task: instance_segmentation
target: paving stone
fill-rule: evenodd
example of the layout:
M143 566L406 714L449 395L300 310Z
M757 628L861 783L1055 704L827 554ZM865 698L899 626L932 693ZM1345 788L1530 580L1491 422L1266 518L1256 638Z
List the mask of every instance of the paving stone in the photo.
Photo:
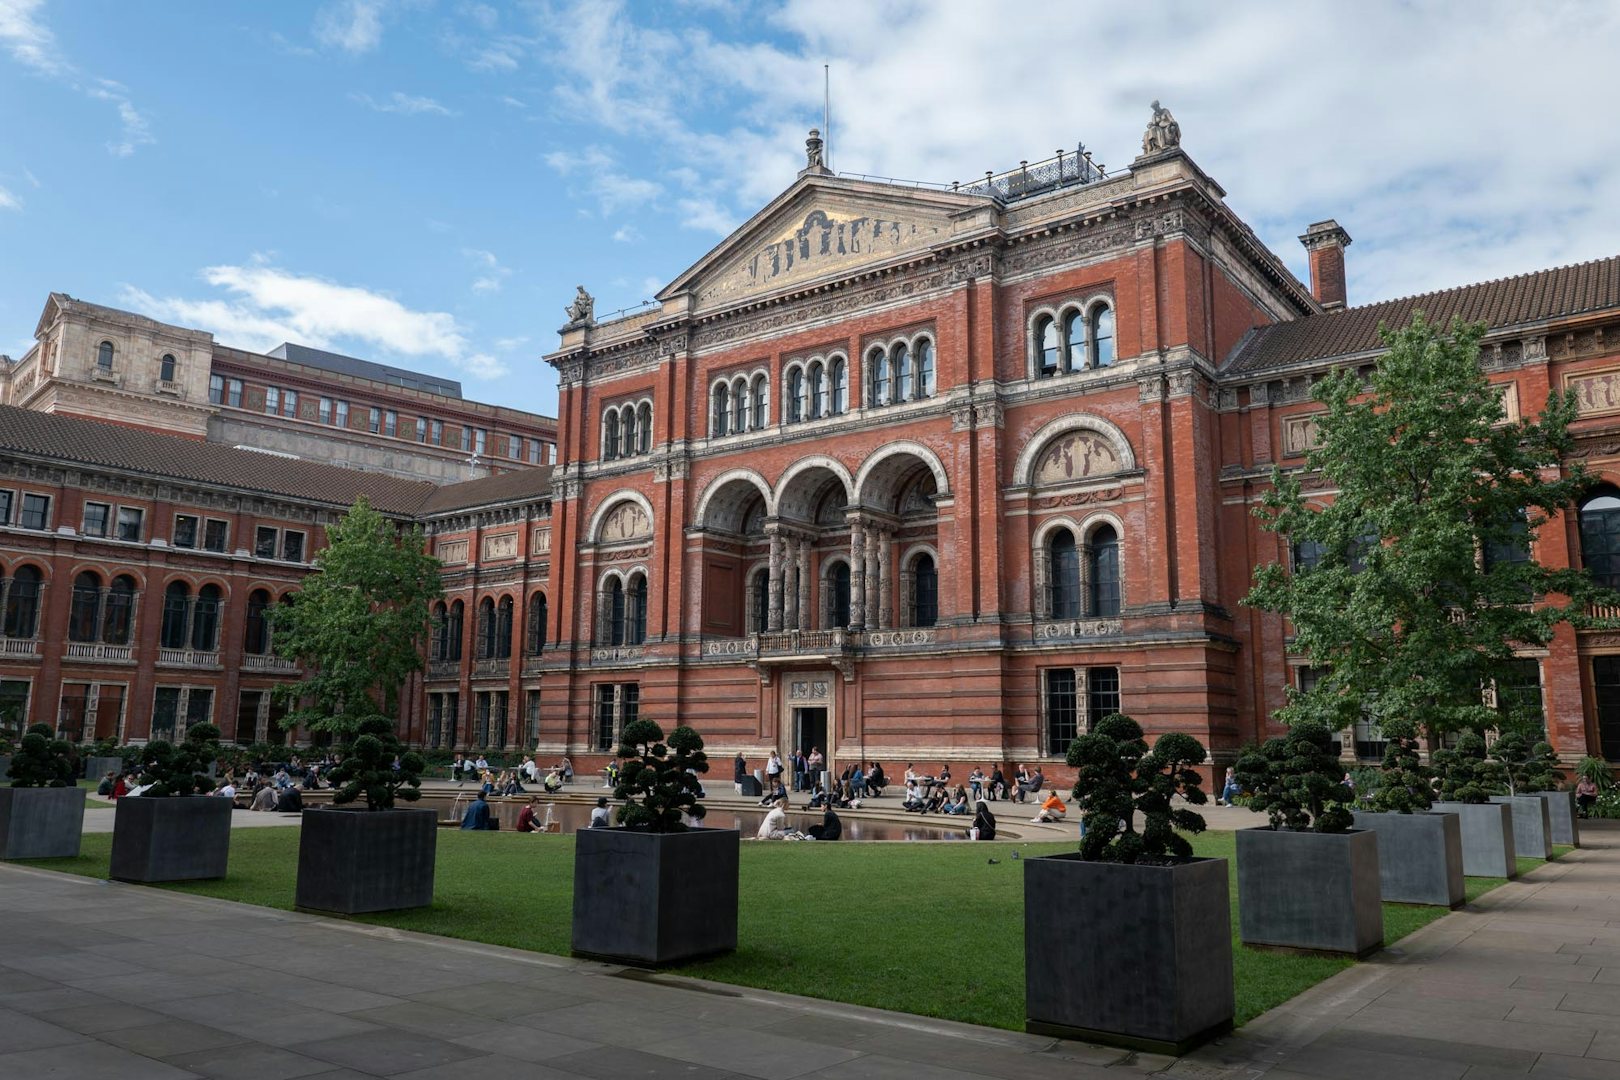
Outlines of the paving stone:
M596 1048L602 1044L557 1033L523 1026L514 1023L460 1037L454 1037L451 1041L480 1052L538 1061L547 1061L562 1056Z
M165 1017L158 1023L118 1029L97 1034L99 1040L152 1058L163 1059L183 1054L241 1044L244 1040L239 1035L207 1026Z
M582 1074L562 1071L542 1062L498 1055L477 1058L468 1064L452 1063L411 1072L394 1074L393 1080L582 1080Z
M0 1054L31 1051L42 1048L66 1045L87 1041L80 1034L42 1019L9 1009L0 1009Z
M486 1056L464 1046L430 1036L395 1030L377 1030L371 1032L348 1035L292 1045L289 1049L304 1056L328 1061L335 1065L384 1075L411 1071ZM479 1070L469 1066L469 1072Z
M248 1077L252 1080L298 1080L319 1073L331 1071L331 1063L323 1060L308 1058L280 1048L248 1044L240 1044L228 1047L201 1051L169 1058L169 1063L204 1077L237 1080Z
M773 1033L731 1028L723 1031L684 1036L651 1044L643 1048L648 1053L715 1067L722 1070L769 1080L790 1080L801 1075L830 1067L858 1056L860 1052L837 1047L830 1047Z
M564 1056L547 1063L552 1067L580 1076L610 1080L733 1080L738 1074L710 1066L657 1056L624 1047L604 1046L594 1050Z
M78 1044L0 1056L0 1080L193 1080L198 1074L104 1043L88 1041Z

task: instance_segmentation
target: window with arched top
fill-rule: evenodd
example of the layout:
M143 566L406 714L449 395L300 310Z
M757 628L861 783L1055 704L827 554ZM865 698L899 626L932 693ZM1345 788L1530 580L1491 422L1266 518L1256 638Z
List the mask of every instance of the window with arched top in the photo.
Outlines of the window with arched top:
M1114 314L1108 304L1099 304L1092 311L1090 318L1090 366L1094 368L1104 368L1112 365L1115 359L1114 342Z
M101 581L95 573L85 571L75 577L72 593L68 630L68 640L75 642L95 642L98 637L98 625L101 614Z
M720 383L715 388L713 394L713 414L711 427L712 437L722 437L728 434L731 416L730 401L730 389L726 383Z
M1048 615L1055 619L1076 618L1080 617L1080 570L1079 553L1073 533L1066 529L1055 529L1047 540L1048 572Z
M890 368L888 354L883 349L876 349L870 354L871 366L873 374L871 400L872 406L882 406L890 403Z
M483 660L493 658L495 654L497 632L494 600L490 597L484 597L479 603L477 611L476 642L475 659Z
M936 624L938 616L938 575L934 557L925 552L917 555L912 564L912 593L909 625L917 627L931 627Z
M173 581L165 588L160 633L160 643L163 648L178 649L186 648L191 598L189 587L184 581Z
M1091 532L1086 552L1089 614L1095 617L1112 617L1120 614L1121 588L1119 558L1119 540L1116 530L1110 525L1101 525Z
M105 371L109 371L113 368L114 352L114 347L110 341L102 341L98 347L97 362L98 367Z
M913 372L911 362L911 352L905 344L899 344L894 347L891 353L891 358L895 381L894 398L895 403L903 403L913 399Z
M851 570L848 562L840 560L830 567L825 579L825 586L828 590L828 597L825 606L827 617L826 629L840 629L848 627L851 620Z
M603 457L606 460L615 460L619 455L619 413L615 410L609 410L606 414L604 420Z
M769 598L769 576L768 567L762 567L754 572L749 579L748 592L748 605L749 617L747 632L751 634L764 633L768 630Z
M730 386L732 430L738 434L748 429L750 414L746 380L739 375Z
M842 415L848 410L848 363L842 356L833 358L830 367L829 379L830 389L830 415Z
M620 453L621 457L629 457L635 454L639 445L638 422L638 415L633 405L626 405L621 410L620 416L621 432L621 444Z
M545 594L538 592L531 597L528 609L525 648L526 655L537 656L543 651L546 641L548 614L548 602Z
M631 579L625 593L624 645L639 645L645 643L648 605L648 589L646 575L636 574Z
M760 373L753 378L751 398L752 404L752 425L755 430L761 430L768 426L769 404L769 387L767 375Z
M433 606L431 621L430 660L441 661L447 658L448 650L448 606L441 601Z
M638 429L638 437L635 451L639 454L646 454L651 451L653 428L651 404L644 402L637 407Z
M929 339L923 338L916 343L916 397L920 399L932 397L935 392L935 362L933 342Z
M827 415L827 389L824 366L819 360L810 364L808 371L808 414L810 419L818 419Z
M171 382L175 379L177 363L175 357L171 354L164 354L160 362L160 381Z
M108 592L103 616L102 643L113 645L126 645L130 643L132 636L136 586L134 579L127 575L121 575L114 579Z
M447 650L445 660L459 661L463 657L465 623L465 606L463 601L457 600L450 605L447 624L446 639Z
M497 607L492 656L498 659L509 659L511 655L512 640L514 627L514 600L510 597L503 597Z
M803 405L804 383L804 374L802 368L794 367L788 373L786 394L784 405L787 411L787 422L792 423L799 422L804 418Z
M620 580L615 576L607 582L603 599L606 615L606 644L614 646L625 645L625 591Z
M263 655L269 652L270 637L267 613L271 603L271 596L267 590L259 589L254 591L248 596L245 614L243 647L245 653L252 655Z
M1060 354L1058 328L1055 320L1049 316L1044 316L1035 323L1035 338L1039 352L1039 374L1043 377L1051 377L1060 373Z
M218 637L222 604L222 591L218 586L210 584L202 587L197 594L193 610L191 634L191 649L200 652L212 652L218 649Z
M1610 485L1604 485L1593 490L1581 504L1579 510L1579 530L1583 565L1599 585L1611 589L1620 588L1620 490Z
M1084 369L1088 364L1086 327L1088 323L1083 312L1075 310L1068 313L1064 319L1064 344L1062 360L1062 370L1067 373Z

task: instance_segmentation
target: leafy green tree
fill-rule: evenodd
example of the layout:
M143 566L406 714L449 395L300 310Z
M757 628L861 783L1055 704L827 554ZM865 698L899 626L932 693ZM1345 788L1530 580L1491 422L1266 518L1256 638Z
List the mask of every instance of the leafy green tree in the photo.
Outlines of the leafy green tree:
M1310 692L1291 695L1277 717L1287 725L1309 720L1339 731L1366 716L1393 738L1470 730L1530 728L1538 724L1524 695L1503 695L1501 709L1488 708L1481 694L1519 647L1546 645L1560 621L1589 626L1584 605L1620 599L1596 586L1585 570L1545 568L1533 559L1530 544L1549 518L1569 509L1589 480L1580 463L1569 459L1574 402L1555 392L1538 419L1507 420L1499 394L1478 367L1478 345L1484 326L1456 324L1446 333L1417 316L1409 326L1383 335L1387 350L1368 376L1350 367L1318 381L1313 396L1328 407L1318 418L1319 441L1301 470L1273 469L1273 485L1257 511L1264 527L1312 558L1258 566L1246 604L1287 616L1294 628L1294 646L1327 672ZM1322 505L1306 486L1307 479L1334 495Z
M682 814L701 821L707 810L698 801L702 788L698 774L709 771L701 737L692 727L678 726L670 734L666 745L662 728L653 720L639 719L625 725L616 755L625 760L614 797L625 802L617 812L617 819L623 826L661 833L686 831Z
M403 747L396 734L394 722L385 716L373 715L360 720L355 738L347 746L341 761L330 771L329 778L334 787L333 803L342 805L364 797L368 809L373 811L391 809L396 800L415 801L420 797L420 777L426 766L421 755Z
M1525 794L1556 789L1564 775L1558 768L1557 756L1550 744L1543 740L1533 741L1520 731L1510 731L1500 735L1490 747L1489 756L1501 764L1505 773L1509 794Z
M1179 792L1190 805L1202 805L1208 800L1195 767L1205 759L1205 748L1193 737L1180 733L1164 733L1149 750L1139 724L1127 715L1112 714L1099 721L1091 732L1078 736L1069 747L1066 763L1078 769L1073 794L1082 817L1081 855L1089 861L1129 863L1191 857L1191 844L1176 830L1196 834L1205 830L1204 818L1191 810L1172 808L1171 797ZM1135 814L1143 814L1143 831L1136 832Z
M155 740L142 747L139 768L143 778L150 786L142 793L142 797L182 796L207 793L213 789L213 782L206 774L209 764L218 760L220 729L211 723L198 723L190 726L179 745L165 740Z
M1433 791L1431 783L1432 771L1422 763L1418 739L1411 737L1396 737L1389 739L1375 789L1371 793L1370 807L1375 811L1408 814L1431 807Z
M1459 735L1455 746L1434 752L1433 758L1441 779L1441 796L1443 800L1475 804L1488 803L1492 795L1507 794L1507 774L1504 765L1487 757L1485 739L1476 732L1468 731Z
M1342 770L1332 750L1332 731L1318 722L1303 720L1295 723L1285 735L1274 737L1238 758L1234 774L1244 789L1253 791L1249 809L1267 814L1272 828L1330 833L1346 832L1354 821L1346 804L1354 801L1354 792L1342 782Z
M276 688L277 699L298 705L281 721L288 730L301 726L346 740L357 734L362 720L373 715L397 716L399 690L409 673L422 669L422 645L427 631L431 603L442 596L438 560L426 553L422 529L398 530L362 497L343 519L328 529L329 546L315 556L316 569L289 604L271 611L276 653L296 660L306 673L302 681Z
M67 741L53 738L52 728L45 724L34 724L24 734L10 765L11 786L17 788L73 786L76 776L72 746Z

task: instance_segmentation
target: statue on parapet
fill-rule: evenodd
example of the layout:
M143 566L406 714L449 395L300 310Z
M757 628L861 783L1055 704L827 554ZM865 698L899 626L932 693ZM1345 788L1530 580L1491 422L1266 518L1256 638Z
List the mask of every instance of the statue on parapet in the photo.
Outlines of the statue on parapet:
M587 292L583 286L579 284L576 288L576 295L572 303L565 308L569 327L593 325L594 321L594 298Z
M1144 155L1165 151L1179 147L1181 136L1180 127L1168 109L1162 107L1156 99L1152 104L1153 113L1143 136L1142 147Z

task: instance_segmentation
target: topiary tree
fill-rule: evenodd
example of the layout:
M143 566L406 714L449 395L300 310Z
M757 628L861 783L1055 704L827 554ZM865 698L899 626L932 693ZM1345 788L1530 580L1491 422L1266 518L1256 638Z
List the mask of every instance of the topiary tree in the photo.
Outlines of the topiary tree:
M340 762L331 770L330 779L334 787L333 804L348 804L364 796L369 811L392 809L396 800L415 801L420 797L420 777L426 766L422 756L414 751L405 749L396 735L394 722L380 715L375 715L359 720L357 736L345 748ZM400 767L393 767L396 757Z
M73 786L76 779L72 746L65 740L52 738L52 729L46 724L36 724L31 726L23 736L10 765L11 786L15 788L51 787L56 788Z
M1441 779L1441 795L1444 800L1475 804L1487 803L1493 795L1505 794L1507 790L1506 770L1502 763L1488 759L1484 739L1474 732L1463 732L1453 748L1436 751L1432 757Z
M1352 802L1355 794L1342 781L1342 770L1332 750L1332 732L1321 724L1305 722L1294 725L1287 734L1267 740L1259 749L1242 755L1236 763L1235 774L1241 785L1254 793L1249 809L1269 814L1271 828L1336 833L1349 831L1353 820L1345 804Z
M1509 794L1524 794L1542 791L1556 790L1564 775L1557 767L1559 763L1556 754L1550 744L1543 740L1531 741L1523 732L1511 731L1499 736L1490 748L1489 755L1503 766Z
M1432 771L1422 763L1419 742L1416 737L1397 737L1389 740L1379 774L1378 784L1371 796L1370 805L1374 811L1408 814L1430 808L1433 800Z
M140 771L151 786L141 793L142 797L181 796L206 793L214 788L213 782L206 774L207 766L218 759L220 729L211 723L197 723L188 729L182 742L177 745L164 740L151 741L142 750L139 765Z
M665 744L662 728L651 720L639 719L625 726L616 754L624 761L614 797L624 802L617 812L617 820L626 827L661 833L686 831L682 813L700 821L707 812L698 800L702 789L698 774L709 771L701 736L689 726L676 726Z
M1194 767L1205 760L1205 749L1194 737L1179 733L1164 734L1149 749L1139 724L1127 715L1115 714L1103 718L1091 731L1076 738L1069 747L1066 763L1078 769L1073 795L1081 813L1084 830L1079 851L1085 860L1131 864L1191 857L1191 845L1177 830L1195 834L1205 830L1204 818L1191 810L1171 808L1171 796L1180 793L1189 804L1200 805L1208 801ZM1144 821L1140 834L1135 829L1135 814L1142 813Z

